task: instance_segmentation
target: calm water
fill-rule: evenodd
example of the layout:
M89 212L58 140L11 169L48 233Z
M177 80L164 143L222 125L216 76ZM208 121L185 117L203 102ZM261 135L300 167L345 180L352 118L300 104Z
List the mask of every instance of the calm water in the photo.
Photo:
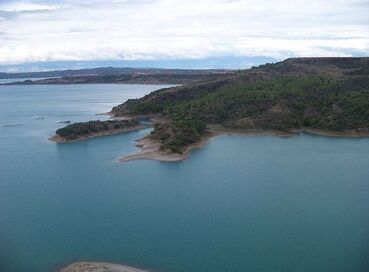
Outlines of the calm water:
M65 263L78 260L97 260L127 264L163 272L234 272L257 271L265 272L330 271L364 272L369 270L369 139L331 138L306 135L290 138L263 136L222 136L213 138L205 148L193 152L189 160L176 163L164 163L152 161L135 161L124 164L116 163L115 158L135 151L134 140L144 135L148 130L104 137L66 145L58 145L47 140L60 125L57 120L79 121L106 117L93 114L108 111L113 106L128 98L140 96L159 87L132 85L70 85L66 86L22 86L0 87L0 272L44 272L55 271ZM35 119L39 115L45 119Z

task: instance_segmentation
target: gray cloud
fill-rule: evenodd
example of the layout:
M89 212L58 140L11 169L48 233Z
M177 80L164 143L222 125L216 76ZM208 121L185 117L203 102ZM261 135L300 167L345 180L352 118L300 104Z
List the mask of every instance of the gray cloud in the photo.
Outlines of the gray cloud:
M369 55L369 0L337 0L333 3L327 0L206 0L134 0L78 0L66 0L62 1L50 0L15 0L0 2L0 63L48 60L136 59L179 58L199 58L220 55L238 55L257 56L262 55L280 58L295 56L336 56Z

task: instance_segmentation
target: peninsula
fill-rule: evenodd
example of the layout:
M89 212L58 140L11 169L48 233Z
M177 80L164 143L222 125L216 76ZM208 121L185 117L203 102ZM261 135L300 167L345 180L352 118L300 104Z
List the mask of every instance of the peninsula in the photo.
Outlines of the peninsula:
M74 123L67 126L63 128L58 129L55 135L49 138L51 140L60 143L72 142L74 141L83 140L94 137L108 135L130 131L141 129L148 127L148 125L144 125L140 124L137 120L129 119L131 120L116 120L98 121L100 120L93 121Z
M120 161L139 159L179 160L185 158L191 148L201 145L210 136L234 131L246 133L267 133L281 135L291 135L301 132L308 132L334 136L369 136L369 58L295 58L272 64L268 64L229 74L225 74L209 80L155 91L139 99L132 99L113 108L110 114L116 117L154 116L158 117L151 133L139 141L138 145L142 148L142 152L121 158Z

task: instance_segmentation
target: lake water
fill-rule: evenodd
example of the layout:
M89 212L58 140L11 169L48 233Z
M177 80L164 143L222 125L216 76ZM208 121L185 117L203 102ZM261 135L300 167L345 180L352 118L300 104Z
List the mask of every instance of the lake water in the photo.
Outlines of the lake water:
M134 161L123 164L115 162L117 157L136 151L133 141L150 131L145 130L98 138L76 143L59 145L46 140L61 124L56 123L61 120L80 121L107 117L94 114L108 111L115 105L129 98L139 97L160 87L151 85L67 85L63 86L0 86L0 272L45 272L54 271L69 262L80 260L93 260L121 263L162 272L234 272L257 271L265 272L330 271L364 272L369 270L369 139L337 138L304 135L288 138L265 136L221 136L211 139L207 147L193 151L187 161L171 163L152 161Z

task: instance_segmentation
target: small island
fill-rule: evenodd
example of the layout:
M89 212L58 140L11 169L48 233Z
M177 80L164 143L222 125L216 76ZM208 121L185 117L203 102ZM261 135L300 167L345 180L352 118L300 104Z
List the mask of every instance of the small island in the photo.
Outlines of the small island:
M132 119L128 120L115 120L99 121L99 120L84 122L80 122L71 124L63 128L58 129L55 135L48 139L58 143L64 143L88 139L94 137L108 135L125 132L141 129L148 127L148 125L143 125L138 122L138 120Z

